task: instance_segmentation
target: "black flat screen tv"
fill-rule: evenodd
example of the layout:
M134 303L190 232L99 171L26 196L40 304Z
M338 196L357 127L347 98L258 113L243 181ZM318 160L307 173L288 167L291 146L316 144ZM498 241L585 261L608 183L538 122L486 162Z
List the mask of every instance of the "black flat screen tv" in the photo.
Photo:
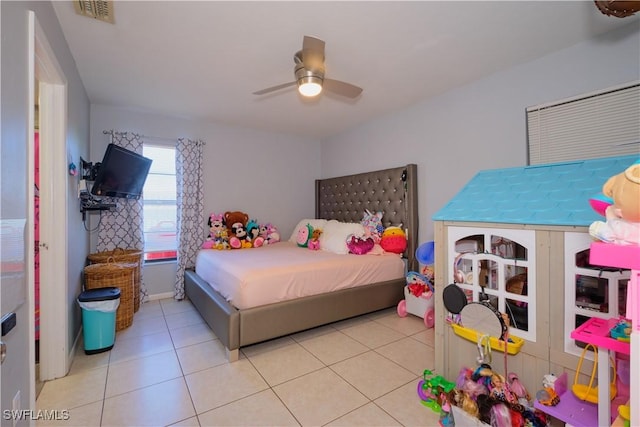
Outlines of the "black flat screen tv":
M134 152L111 143L106 150L103 159L98 168L98 172L91 191L92 195L132 199L136 200L140 198L152 161L152 160Z

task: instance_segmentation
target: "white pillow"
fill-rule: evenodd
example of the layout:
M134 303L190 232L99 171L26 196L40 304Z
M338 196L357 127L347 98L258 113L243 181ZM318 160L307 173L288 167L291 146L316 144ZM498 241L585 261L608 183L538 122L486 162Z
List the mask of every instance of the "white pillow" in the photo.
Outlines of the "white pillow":
M326 224L320 237L320 249L326 251L338 254L348 254L347 239L352 234L362 238L366 232L363 225L359 223L353 223L339 222L335 220L329 220Z
M291 235L288 241L296 244L297 238L297 233L299 228L305 226L309 223L314 229L319 228L323 229L328 221L324 219L303 219L299 221L299 222L293 230Z

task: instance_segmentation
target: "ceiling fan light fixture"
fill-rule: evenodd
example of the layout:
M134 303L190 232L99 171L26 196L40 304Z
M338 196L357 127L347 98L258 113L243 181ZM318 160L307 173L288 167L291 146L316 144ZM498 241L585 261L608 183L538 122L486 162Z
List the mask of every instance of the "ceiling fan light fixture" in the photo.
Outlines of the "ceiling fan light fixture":
M339 80L331 79L325 79L325 67L324 62L325 42L314 37L308 36L304 36L303 41L303 48L294 54L294 70L295 80L290 82L273 86L254 92L253 95L261 95L272 92L295 85L297 85L300 95L311 98L319 95L323 90L324 83L327 83L326 91L334 93L348 98L355 99L362 93L362 88L356 86Z
M306 97L314 97L320 94L322 90L322 79L316 76L306 76L301 78L297 80L298 86L298 90L300 94Z

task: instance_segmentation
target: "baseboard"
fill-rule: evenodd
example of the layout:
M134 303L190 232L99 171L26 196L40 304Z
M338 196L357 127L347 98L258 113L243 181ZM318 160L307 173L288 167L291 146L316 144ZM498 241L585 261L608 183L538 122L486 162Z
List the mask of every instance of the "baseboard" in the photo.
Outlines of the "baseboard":
M81 324L78 332L75 337L75 338L71 347L69 356L67 357L68 365L66 370L68 375L69 372L73 363L73 360L79 347L81 336L82 338L83 328L82 324Z
M156 294L150 295L148 296L148 300L151 301L163 299L172 298L174 297L174 293L172 292L165 292L163 293Z

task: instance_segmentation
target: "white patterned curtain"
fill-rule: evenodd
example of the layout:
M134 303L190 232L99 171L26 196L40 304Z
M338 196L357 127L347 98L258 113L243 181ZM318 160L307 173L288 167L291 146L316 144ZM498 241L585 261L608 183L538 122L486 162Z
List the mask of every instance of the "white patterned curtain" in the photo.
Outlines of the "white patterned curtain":
M177 255L177 275L174 288L174 298L181 301L184 297L184 270L194 267L197 254L203 239L204 210L203 195L203 152L204 142L200 140L192 140L179 138L176 147L177 215L177 240L178 244Z
M97 252L109 251L116 248L144 250L143 217L143 200L134 200L106 197L105 203L114 203L117 208L101 212L101 221L98 235ZM117 132L112 130L104 132L111 137L112 143L142 155L143 149L143 141L141 135L129 132ZM148 296L147 290L143 278L143 264L140 270L140 301L146 301Z

